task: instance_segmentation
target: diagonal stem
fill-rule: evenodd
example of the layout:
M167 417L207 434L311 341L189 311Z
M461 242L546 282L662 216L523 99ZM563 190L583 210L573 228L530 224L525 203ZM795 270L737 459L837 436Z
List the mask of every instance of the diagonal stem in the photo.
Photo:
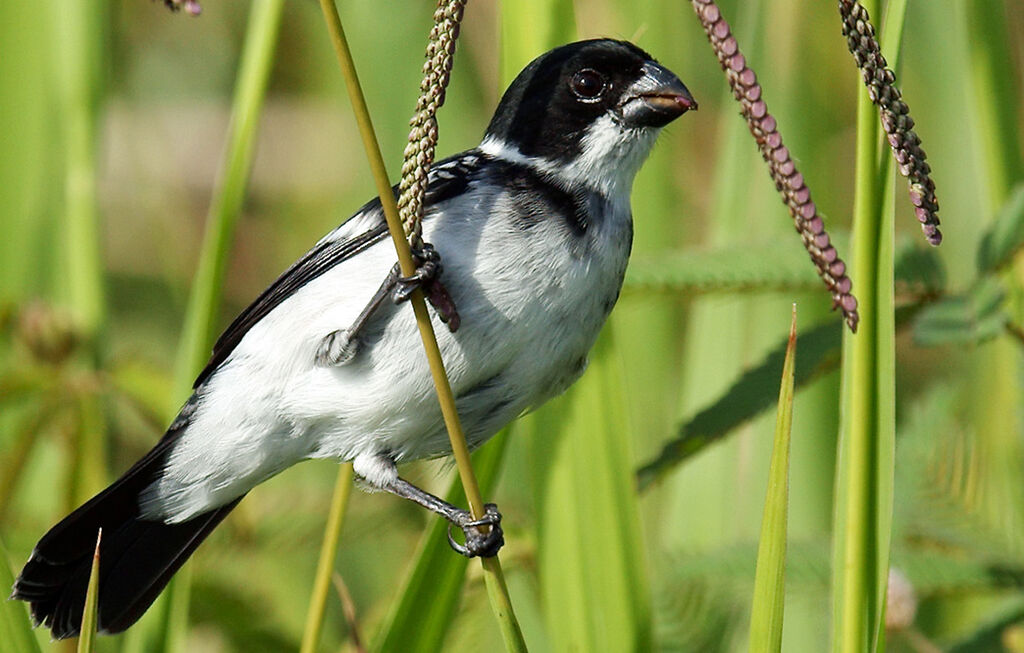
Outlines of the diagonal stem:
M347 88L387 222L389 231L395 246L403 276L412 276L415 268L387 173L337 9L333 0L320 0L321 5ZM416 289L410 299L430 366L442 413L471 512L475 518L482 518L485 511L481 493L471 466L468 449L456 409L454 398L421 290ZM502 630L507 649L514 651L526 651L525 643L513 610L498 557L481 558L489 597Z

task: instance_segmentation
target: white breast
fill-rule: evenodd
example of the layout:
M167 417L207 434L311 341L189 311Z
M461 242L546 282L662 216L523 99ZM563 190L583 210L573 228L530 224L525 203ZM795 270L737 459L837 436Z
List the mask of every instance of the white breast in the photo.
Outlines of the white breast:
M228 501L304 457L326 457L348 461L361 454L387 453L397 461L444 455L449 449L427 363L410 307L385 305L369 326L359 353L351 362L335 367L318 367L314 361L317 347L325 335L350 326L389 270L395 258L391 241L383 241L313 280L273 310L246 334L232 355L207 382L192 423L173 450L163 477L144 494L143 512L178 522ZM629 252L632 226L628 205L594 201L594 216L583 235L571 235L556 217L524 230L508 219L507 197L482 187L474 189L471 203L460 197L460 214L450 209L425 223L425 239L435 244L442 257L443 279L462 317L462 327L454 335L435 317L434 326L470 445L479 445L512 419L564 390L582 371L587 354L617 297Z

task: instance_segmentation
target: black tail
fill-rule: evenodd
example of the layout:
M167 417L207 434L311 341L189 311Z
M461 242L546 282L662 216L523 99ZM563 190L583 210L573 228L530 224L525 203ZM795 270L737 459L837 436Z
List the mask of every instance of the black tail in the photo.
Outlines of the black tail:
M141 519L138 495L161 473L166 454L177 435L172 429L157 446L112 485L79 508L51 529L39 542L14 585L12 597L29 602L34 620L50 628L53 636L59 640L79 634L87 586L98 529L102 527L98 608L98 628L107 633L121 632L136 622L153 602L170 579L203 540L242 498L181 523L171 524Z

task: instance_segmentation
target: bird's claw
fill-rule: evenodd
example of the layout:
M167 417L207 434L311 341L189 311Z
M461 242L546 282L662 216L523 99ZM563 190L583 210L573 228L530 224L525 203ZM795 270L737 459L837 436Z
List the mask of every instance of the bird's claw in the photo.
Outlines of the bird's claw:
M422 247L414 249L412 253L417 270L410 276L397 278L392 293L392 301L397 304L408 300L417 288L422 289L426 298L434 308L438 316L448 327L451 332L455 332L460 324L460 318L455 304L440 278L443 268L440 262L440 255L430 243L423 243Z
M448 529L448 540L451 547L457 552L466 557L492 557L496 555L504 543L503 532L500 526L501 516L495 504L486 504L484 517L475 520L469 512L462 513L462 517L454 524L462 529L465 535L465 545L461 544L453 537L450 523Z

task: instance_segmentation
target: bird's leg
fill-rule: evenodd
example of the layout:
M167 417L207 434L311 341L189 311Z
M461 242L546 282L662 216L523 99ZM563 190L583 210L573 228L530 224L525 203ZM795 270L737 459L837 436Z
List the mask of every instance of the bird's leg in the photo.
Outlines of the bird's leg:
M316 363L321 366L333 366L345 364L355 356L358 346L357 336L371 317L379 308L392 292L400 276L399 268L396 264L389 272L386 278L353 323L351 327L331 332L321 341L316 356Z
M416 288L421 288L426 298L434 308L438 316L448 327L451 332L456 332L460 324L460 318L453 300L440 279L442 269L440 255L430 243L423 243L421 248L413 248L412 253L416 268L415 273L408 277L398 277L392 296L394 303L400 303L409 299Z
M501 516L495 504L486 504L484 517L475 520L471 513L455 506L435 496L396 476L381 488L396 495L410 500L442 516L452 524L462 529L465 535L466 545L459 544L453 537L449 526L448 539L452 549L467 557L494 557L504 543L503 532L500 526Z
M425 243L421 249L413 250L413 257L417 267L416 272L408 277L402 277L397 264L391 269L383 282L357 317L351 327L331 332L321 341L316 354L316 363L321 366L343 365L354 357L358 348L358 335L372 316L389 296L395 304L406 301L417 287L422 288L427 299L435 309L440 319L447 324L450 331L455 332L461 322L453 300L439 279L442 269L439 255L430 243Z

